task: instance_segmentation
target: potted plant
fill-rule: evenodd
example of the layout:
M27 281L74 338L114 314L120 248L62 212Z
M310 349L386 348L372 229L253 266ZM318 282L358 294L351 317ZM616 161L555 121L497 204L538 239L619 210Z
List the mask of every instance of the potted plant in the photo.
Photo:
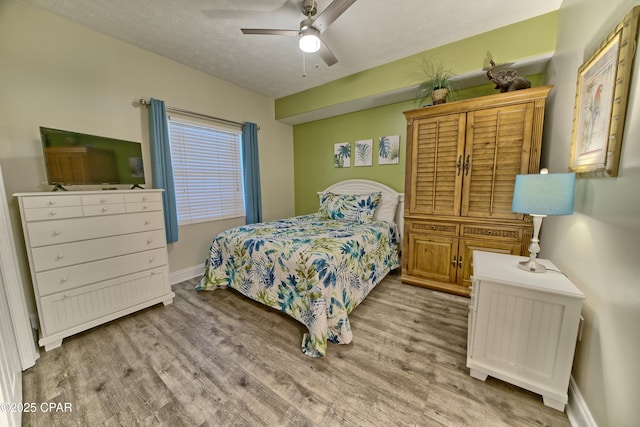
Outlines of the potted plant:
M423 65L423 69L425 80L417 87L417 95L420 105L423 105L426 99L430 97L434 105L444 103L449 95L454 93L455 89L451 83L451 80L455 75L451 69L437 62L430 61L426 61Z

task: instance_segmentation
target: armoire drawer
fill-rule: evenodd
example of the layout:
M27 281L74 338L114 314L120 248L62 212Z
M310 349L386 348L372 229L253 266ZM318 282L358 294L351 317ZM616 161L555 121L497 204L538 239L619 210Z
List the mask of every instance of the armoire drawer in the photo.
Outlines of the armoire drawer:
M163 230L154 230L147 232L136 233L68 243L38 247L32 249L32 260L35 272L39 272L118 256L165 247L165 234Z
M523 241L523 229L519 227L497 226L475 225L470 225L466 224L462 226L462 236L464 237L483 238L490 239L494 241L505 241L518 243Z
M168 263L166 250L162 248L92 262L36 273L36 279L39 296L47 295L110 279L119 276L126 275L162 266Z
M137 232L164 229L164 218L161 211L153 211L155 212L134 213L96 217L88 217L28 223L27 226L30 243L32 247L36 247L111 236Z
M458 236L460 227L460 225L458 224L449 223L433 221L422 221L410 220L410 232L415 233L425 233L442 235L449 236Z

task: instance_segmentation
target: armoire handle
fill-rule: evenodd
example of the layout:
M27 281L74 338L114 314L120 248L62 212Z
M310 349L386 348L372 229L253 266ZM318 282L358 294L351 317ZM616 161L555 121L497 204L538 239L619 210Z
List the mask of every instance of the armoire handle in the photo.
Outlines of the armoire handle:
M470 154L468 154L466 158L465 165L464 164L465 172L465 176L467 176L469 172L470 168Z
M462 155L460 155L456 164L457 170L457 175L460 176L462 167Z

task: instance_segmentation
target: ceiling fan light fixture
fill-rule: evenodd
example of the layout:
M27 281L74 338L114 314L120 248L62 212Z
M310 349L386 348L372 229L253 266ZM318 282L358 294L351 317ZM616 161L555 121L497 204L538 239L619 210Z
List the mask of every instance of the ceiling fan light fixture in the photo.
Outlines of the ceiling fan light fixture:
M304 52L310 53L317 52L321 46L321 42L317 34L318 32L317 30L311 27L308 27L301 31L302 36L299 41L299 45L300 49Z

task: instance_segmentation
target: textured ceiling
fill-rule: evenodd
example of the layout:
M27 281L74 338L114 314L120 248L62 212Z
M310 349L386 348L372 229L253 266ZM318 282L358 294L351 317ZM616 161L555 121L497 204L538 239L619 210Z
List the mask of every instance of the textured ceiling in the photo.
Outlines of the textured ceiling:
M300 0L22 0L28 3L62 16L79 24L212 75L271 97L278 98L305 90L336 79L442 45L556 10L563 0L457 0L442 1L416 0L358 0L322 34L323 40L340 62L328 68L317 54L305 54L306 76L303 76L303 53L299 50L297 37L243 35L239 28L261 28L298 29L303 16L300 10ZM332 0L317 0L320 13Z

